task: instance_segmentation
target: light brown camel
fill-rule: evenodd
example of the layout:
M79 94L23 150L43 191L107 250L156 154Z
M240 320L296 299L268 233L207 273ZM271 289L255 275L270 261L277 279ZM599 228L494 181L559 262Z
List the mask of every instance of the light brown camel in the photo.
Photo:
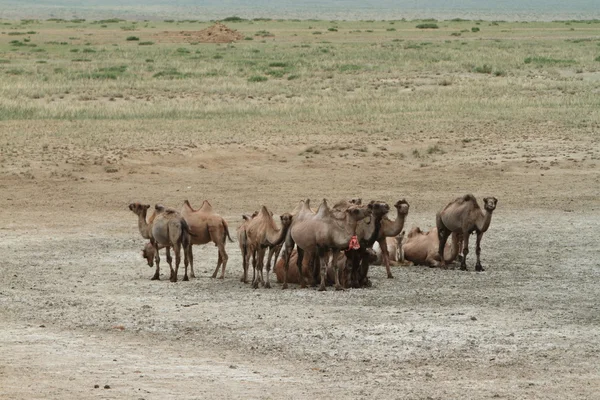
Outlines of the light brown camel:
M147 211L150 206L137 203L131 203L128 208L138 216L138 227L143 237L149 238L153 248L156 267L155 273L151 280L156 280L160 279L160 264L159 249L165 247L167 260L170 267L170 278L171 282L176 282L179 267L181 259L181 250L183 247L185 271L183 281L189 280L187 272L191 250L190 238L191 234L188 226L184 218L176 211L157 204L155 207L155 214L150 223L146 222ZM175 270L172 266L172 260L170 252L172 246L175 254Z
M289 267L289 261L294 244L298 246L299 261L309 264L312 256L319 257L321 279L319 288L320 292L326 290L326 253L329 249L334 251L348 248L351 239L356 239L357 222L371 214L371 209L358 206L353 206L342 212L330 209L325 199L323 201L315 214L309 213L304 206L298 213L299 221L293 221L286 239L286 258L283 289L287 289L287 271ZM335 275L335 285L337 291L342 289L337 272L337 263L334 263ZM306 287L304 280L301 276L301 286ZM298 275L302 275L300 267Z
M436 224L438 231L439 241L438 254L440 258L440 266L445 268L445 262L442 256L445 248L446 242L451 233L456 232L462 234L463 242L463 256L461 262L461 270L467 270L466 262L466 258L469 251L468 248L469 237L471 233L476 232L477 236L476 243L476 272L484 271L480 261L480 255L481 249L480 245L483 234L488 230L491 222L493 211L495 210L498 200L494 197L487 197L483 199L484 209L481 209L475 197L471 194L467 194L452 201L436 215Z
M386 237L395 237L400 234L404 226L405 220L409 210L409 203L404 199L402 199L393 204L397 211L397 218L393 221L387 218L382 219L382 226L378 242L381 249L382 257L382 262L386 269L388 278L393 278L390 267L389 251L387 245Z
M181 210L181 214L189 226L192 236L192 245L197 245L206 244L212 241L218 248L218 260L216 268L211 278L216 278L219 269L222 265L221 275L218 279L224 279L224 275L228 258L225 247L227 237L232 243L233 241L229 234L228 225L222 217L214 212L212 207L206 199L200 209L194 210L187 199L185 200Z
M259 283L263 283L266 289L271 287L269 276L271 268L271 261L276 248L284 241L288 230L292 222L292 215L286 212L280 216L281 222L281 228L278 228L271 212L263 205L258 214L253 218L247 221L245 228L246 238L245 264L247 267L249 257L252 256L252 261L254 272L255 270L252 286L258 288ZM267 270L266 283L263 278L263 268L265 252L266 248L269 248L266 270Z
M403 261L402 248L402 243L405 237L404 229L400 234L394 237L386 237L386 242L389 254L390 263L400 263ZM383 265L383 260L381 248L378 242L373 245L373 249L376 255L376 260L373 265Z
M247 256L247 238L246 229L247 225L250 220L258 215L258 211L256 211L250 215L246 214L242 215L243 222L237 229L237 234L238 242L242 256L243 266L243 272L240 282L247 283L248 260ZM254 274L253 279L254 281Z
M429 232L424 232L418 227L413 227L402 244L402 249L405 260L409 261L416 265L425 265L431 267L439 267L441 263L438 252L439 248L439 240L437 228L432 228ZM459 232L452 232L452 244L447 242L444 249L444 255L445 263L453 263L459 253L459 248L462 243Z

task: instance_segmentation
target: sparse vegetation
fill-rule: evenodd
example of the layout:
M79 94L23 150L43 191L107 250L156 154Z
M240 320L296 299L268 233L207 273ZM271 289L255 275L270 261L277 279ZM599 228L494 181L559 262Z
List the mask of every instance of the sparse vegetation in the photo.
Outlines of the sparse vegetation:
M129 36L125 39L128 41L139 41L139 37L135 36Z
M492 66L491 66L487 64L483 64L482 66L477 66L474 68L474 72L478 73L487 74L491 74L493 70Z
M416 25L416 28L421 29L437 29L440 27L435 23L424 23Z
M527 64L532 64L530 63L536 64L543 65L564 64L575 64L576 62L575 60L571 59L557 59L546 57L528 57L524 59L524 63Z
M255 75L248 78L249 83L250 82L263 82L268 80L268 78L264 76L259 75Z

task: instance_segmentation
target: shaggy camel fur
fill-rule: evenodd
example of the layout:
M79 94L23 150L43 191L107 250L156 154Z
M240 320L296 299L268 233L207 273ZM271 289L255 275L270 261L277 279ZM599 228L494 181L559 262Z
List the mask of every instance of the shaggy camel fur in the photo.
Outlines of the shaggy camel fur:
M387 245L386 237L394 237L400 234L404 226L405 220L409 210L409 203L404 199L402 199L393 204L397 211L397 215L396 220L392 221L385 217L382 222L382 227L378 241L382 254L382 262L386 269L388 278L393 278L390 267L389 251Z
M402 246L402 250L404 255L404 259L411 262L416 265L425 265L431 267L439 267L441 263L438 252L439 246L438 229L434 228L427 232L423 232L419 227L414 227L408 234ZM462 243L459 232L452 232L452 245L446 243L444 250L444 255L445 263L452 263L456 258L459 253L459 248Z
M263 205L260 211L255 217L248 220L245 227L246 239L246 247L244 264L248 266L248 259L252 254L252 262L254 271L253 288L258 288L259 283L263 283L266 289L271 287L269 278L272 258L276 248L284 241L288 230L292 222L292 215L286 212L280 216L281 224L281 228L278 228L271 212ZM263 270L265 251L268 246L269 252L266 266L267 274L266 283L263 279Z
M189 226L192 236L192 245L197 245L206 244L212 241L218 248L218 260L216 268L211 278L216 278L220 266L222 266L221 276L218 278L223 280L226 267L228 256L225 250L226 238L233 242L229 234L228 225L222 217L214 212L212 207L206 199L200 209L194 210L187 199L185 200L181 210L181 214Z
M445 248L446 242L451 233L456 232L462 234L463 242L463 257L461 261L461 270L467 270L466 261L468 250L469 235L475 231L477 235L476 244L476 272L484 271L480 261L480 255L481 249L480 245L483 234L487 231L490 225L493 212L497 205L498 200L494 197L487 197L483 199L484 209L481 209L475 198L471 193L453 200L436 215L436 225L438 230L439 242L438 253L440 260L440 266L445 268L445 262L442 256Z
M339 250L348 248L351 239L355 238L358 221L370 215L372 209L353 206L342 212L330 209L325 199L315 214L314 215L306 201L293 221L286 239L285 266L283 289L287 289L287 273L289 265L289 261L294 244L298 246L298 257L299 273L302 287L306 287L302 274L301 262L308 264L313 256L319 256L321 279L319 290L325 291L326 255L327 250ZM337 272L337 263L334 263L335 275L335 285L337 291L342 289Z
M247 237L246 228L250 220L258 215L258 211L256 211L251 215L246 214L242 215L243 222L237 229L237 234L238 242L242 256L243 266L243 272L240 282L247 283L248 260L247 255ZM254 281L254 274L253 279Z
M146 222L147 211L150 206L137 203L131 203L128 208L138 216L138 227L143 238L149 238L153 248L156 269L152 280L156 280L160 279L160 264L159 249L165 247L167 260L170 267L170 278L171 282L176 282L179 267L181 259L181 249L183 247L185 271L183 281L189 280L187 272L190 259L191 248L190 239L191 234L188 226L184 218L176 211L157 204L155 207L155 214L150 223ZM172 259L170 253L171 246L175 253L175 270L172 266Z
M371 263L367 250L373 247L381 233L382 221L389 211L390 207L386 202L371 201L366 207L371 208L373 217L360 220L357 227L357 235L360 245L359 249L349 249L345 254L348 263L347 270L351 276L351 285L356 288L364 286L370 286L370 282L368 279L368 270ZM351 200L348 202L342 201L337 203L334 208L338 210L343 211L354 204L361 203L359 198L358 202ZM338 255L334 252L334 259Z

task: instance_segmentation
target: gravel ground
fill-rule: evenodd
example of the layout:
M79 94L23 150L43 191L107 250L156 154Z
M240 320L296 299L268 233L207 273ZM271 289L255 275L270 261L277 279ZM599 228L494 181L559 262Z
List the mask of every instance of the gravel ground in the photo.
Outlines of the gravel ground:
M405 399L490 398L528 398L593 399L600 391L600 300L600 245L597 238L600 214L541 210L502 210L501 203L482 242L482 260L487 272L474 273L474 251L469 255L469 272L412 267L395 267L393 280L386 279L384 267L372 267L373 288L340 292L293 289L253 289L239 281L242 260L236 243L228 243L229 263L224 281L210 279L217 257L213 246L195 247L196 280L171 284L163 272L162 281L150 281L153 271L146 266L139 253L143 243L129 214L124 211L110 216L95 215L90 226L72 227L60 224L41 229L25 224L0 228L0 249L5 256L0 291L0 352L4 361L0 366L0 397L10 399L33 398L130 398L134 399L251 398L401 398ZM411 213L407 223L426 227L431 214Z

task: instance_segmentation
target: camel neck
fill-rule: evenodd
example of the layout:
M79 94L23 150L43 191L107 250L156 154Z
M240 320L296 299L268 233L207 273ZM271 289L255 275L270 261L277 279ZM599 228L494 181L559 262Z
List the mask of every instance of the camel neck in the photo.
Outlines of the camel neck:
M492 212L487 210L482 210L482 215L481 222L477 227L480 232L486 232L491 222L492 216Z
M139 230L142 236L143 237L147 239L150 237L149 232L149 228L146 219L147 213L145 209L139 214L138 215L138 224Z
M383 234L387 237L393 237L398 235L402 231L404 224L405 214L398 213L397 218L393 221L389 220L385 220L382 225L383 229L382 228Z

